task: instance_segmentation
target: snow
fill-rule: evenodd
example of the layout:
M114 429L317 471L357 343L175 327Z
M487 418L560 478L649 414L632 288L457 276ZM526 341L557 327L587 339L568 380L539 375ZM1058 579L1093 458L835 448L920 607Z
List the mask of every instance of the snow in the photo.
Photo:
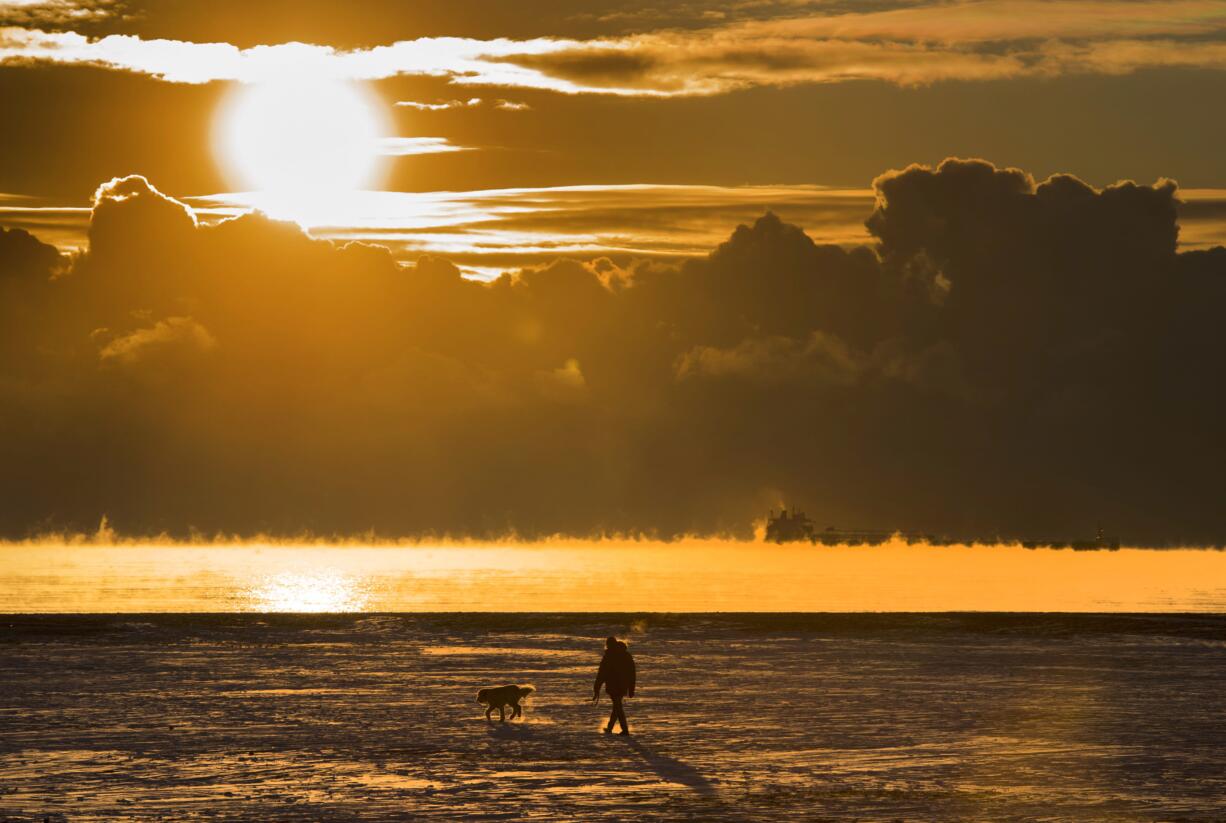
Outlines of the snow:
M1226 618L1204 615L651 615L637 614L200 615L12 616L0 619L0 820L96 821L501 819L598 820L926 819L1205 819L1226 817L1226 720L1220 697L1226 684ZM627 703L632 737L601 735L609 704L591 705L591 679L608 633L627 637L640 669L640 695ZM485 723L475 689L510 682L535 683L522 723Z

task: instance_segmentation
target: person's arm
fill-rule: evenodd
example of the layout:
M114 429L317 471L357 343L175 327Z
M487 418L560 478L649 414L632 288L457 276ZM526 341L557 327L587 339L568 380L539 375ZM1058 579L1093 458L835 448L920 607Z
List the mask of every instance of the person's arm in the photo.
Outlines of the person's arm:
M636 668L634 660L632 656L627 653L628 671L628 697L635 697L636 679Z
M594 686L594 699L598 699L601 688L605 683L607 679L607 668L608 660L607 656L601 660Z

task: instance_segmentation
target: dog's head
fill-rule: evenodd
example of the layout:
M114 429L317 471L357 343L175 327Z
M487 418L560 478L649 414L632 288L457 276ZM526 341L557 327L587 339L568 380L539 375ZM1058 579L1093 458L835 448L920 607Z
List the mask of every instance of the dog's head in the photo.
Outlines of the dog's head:
M535 691L534 687L530 685L526 685L518 687L520 697L526 697L531 694Z
M489 689L483 688L478 691L476 699L476 702L481 703L488 703L488 695Z

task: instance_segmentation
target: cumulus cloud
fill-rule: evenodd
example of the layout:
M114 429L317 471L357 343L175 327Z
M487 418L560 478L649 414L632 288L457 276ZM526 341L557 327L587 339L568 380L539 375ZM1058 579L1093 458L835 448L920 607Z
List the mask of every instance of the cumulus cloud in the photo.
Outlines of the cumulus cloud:
M251 213L210 225L140 176L120 177L98 188L86 252L70 260L21 231L0 233L0 458L0 530L12 536L47 527L88 528L105 514L124 532L298 532L473 535L749 533L751 522L785 495L827 524L906 529L960 537L1078 537L1101 521L1130 543L1225 542L1221 373L1225 360L1226 248L1178 251L1177 188L1172 181L1094 188L1067 174L1043 180L977 160L948 160L936 167L914 166L879 176L867 224L873 243L851 248L822 244L770 212L740 227L706 256L681 262L558 260L476 283L436 256L405 266L381 247L314 240L296 226Z
M59 251L55 247L41 242L35 236L20 228L8 228L0 227L0 260L4 261L4 268L0 270L0 277L25 279L32 277L52 276L61 270L64 262Z
M805 340L783 337L750 337L729 348L698 346L682 355L677 361L676 370L679 378L727 378L754 382L773 383L811 382L848 385L854 382L861 368L859 360L842 341L816 330Z
M648 29L631 34L584 39L547 37L519 40L429 36L356 50L293 42L240 48L228 43L203 43L115 34L93 39L76 32L13 26L0 29L0 63L81 63L149 75L169 82L258 81L290 71L358 81L409 75L446 78L454 84L632 96L666 97L718 94L745 88L874 79L902 85L1083 73L1121 74L1154 67L1221 69L1226 63L1226 12L1218 0L1073 0L1057 3L1040 0L966 0L866 11L795 6L795 16L728 22L716 17L708 27ZM474 106L478 98L432 103L405 101L400 105L429 111ZM501 101L499 108L518 109L523 104Z
M138 362L167 349L195 352L204 352L216 347L216 341L209 331L189 317L169 317L149 327L138 329L109 341L99 352L100 360L129 364Z
M424 255L442 255L485 278L529 265L539 265L561 257L651 257L670 259L705 255L726 237L729 226L752 221L768 209L804 226L819 242L849 246L864 244L869 238L862 221L873 204L873 190L801 185L741 186L637 184L515 188L471 191L411 192L358 192L326 204L315 204L294 218L315 236L340 241L368 241L388 247L401 260L412 261ZM25 229L67 251L85 247L90 209L0 205L0 222ZM1200 190L1182 213L1181 241L1210 246L1224 235L1221 190ZM209 222L243 213L261 201L258 194L236 193L189 199L200 221Z

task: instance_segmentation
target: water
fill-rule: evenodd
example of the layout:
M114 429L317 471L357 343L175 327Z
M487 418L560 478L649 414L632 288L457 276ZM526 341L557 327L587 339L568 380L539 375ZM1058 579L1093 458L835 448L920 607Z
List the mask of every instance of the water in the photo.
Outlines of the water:
M225 545L67 545L53 541L0 546L0 613L231 612L352 612L751 611L774 612L942 611L1219 612L1226 608L1226 552L1207 550L1135 550L1088 552L1025 549L1015 546L931 546L825 547L692 540L671 544L613 540L600 542L469 546L235 544Z

